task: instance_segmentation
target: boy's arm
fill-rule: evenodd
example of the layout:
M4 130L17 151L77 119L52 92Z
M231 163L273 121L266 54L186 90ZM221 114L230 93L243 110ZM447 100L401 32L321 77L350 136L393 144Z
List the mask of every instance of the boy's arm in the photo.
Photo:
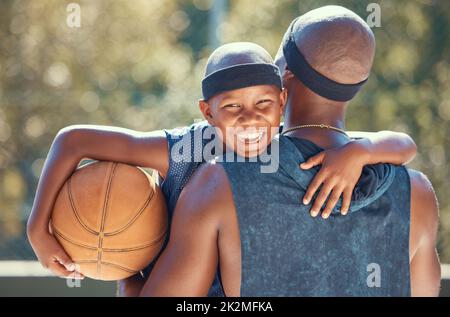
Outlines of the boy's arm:
M349 209L353 190L361 176L363 167L367 165L380 163L405 164L412 160L417 152L417 148L415 143L409 135L403 133L388 131L381 131L376 133L364 132L346 132L350 137L355 139L341 147L326 150L310 158L304 163L299 166L303 169L309 169L318 165L322 165L320 170L311 182L303 198L303 203L309 205L316 191L321 188L311 208L311 215L314 217L318 215L323 205L322 218L328 218L342 194L343 201L342 202L341 213L345 215Z
M53 236L49 233L49 221L54 204L60 189L76 168L82 158L88 158L99 160L117 161L134 165L156 169L163 177L168 171L168 154L166 137L163 131L147 132L141 132L115 127L88 125L73 125L59 131L52 144L47 157L39 180L32 210L28 221L27 232L30 242L41 263L59 276L69 276L75 269L71 260Z
M399 132L388 131L370 132L350 131L346 133L352 138L357 139L356 142L360 142L368 154L366 164L389 163L399 165L403 165L409 163L415 156L417 152L417 147L413 139L407 134Z
M89 125L73 125L62 129L56 137L61 139L63 146L62 151L70 151L75 155L77 159L85 158L89 158L97 160L114 161L132 165L151 168L157 170L161 176L165 177L168 169L168 149L167 140L164 131L142 132L124 128L111 126Z

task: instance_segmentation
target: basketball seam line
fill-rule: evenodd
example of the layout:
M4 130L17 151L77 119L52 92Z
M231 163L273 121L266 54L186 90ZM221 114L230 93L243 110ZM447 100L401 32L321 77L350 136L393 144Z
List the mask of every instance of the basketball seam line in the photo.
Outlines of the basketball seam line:
M133 248L123 248L119 249L111 248L104 248L102 249L106 252L122 252L135 251L147 248L153 246L154 246L164 238L167 232L167 230L166 230L157 238L153 240L149 243L145 245L141 246L131 247ZM57 230L53 228L54 232L60 237L70 243L91 250L95 251L97 248L77 242L71 239Z
M60 237L68 242L78 246L86 248L90 250L97 250L97 248L77 242L73 240L66 236L56 229L55 228L51 228L55 231L53 232Z
M84 223L79 215L77 210L75 204L72 194L71 185L71 178L69 178L67 188L72 211L75 215L76 219L80 225L90 233L96 236L99 234L99 233L95 231L90 228Z
M130 227L139 217L144 211L146 207L150 204L150 202L155 194L156 188L155 184L152 184L155 186L154 190L150 191L150 192L146 200L143 205L131 220L121 228L115 231L107 233L104 233L104 236L111 236L116 235L124 231ZM137 167L144 175L148 180L148 175L143 170L138 167Z
M109 262L101 261L102 266L103 265L115 267L131 273L137 273L138 271L139 270L134 270L117 264ZM88 260L80 260L82 261L77 261L77 263L88 263L93 264L91 263L95 263L98 261Z
M121 228L117 230L112 232L104 233L104 236L113 236L118 234L124 231L130 227L142 214L147 206L149 205L151 200L152 200L154 194L153 191L152 191L147 198L147 199L144 203L144 204L131 220Z
M103 234L106 236L112 236L120 233L129 228L143 212L150 202L155 194L156 187L155 190L151 191L149 195L143 205L139 210L135 216L126 224L121 228L115 231ZM69 178L67 187L68 189L69 198L73 213L75 214L76 218L80 225L84 228L90 233L96 236L98 236L100 233L88 227L83 221L79 215L77 210L75 204L71 190L71 178ZM142 169L141 172L145 172Z
M117 164L118 163L113 163L111 168L110 169L110 173L108 181L107 190L106 189L105 199L102 212L102 216L100 228L99 240L98 244L99 246L97 262L97 272L100 276L101 274L101 270L102 252L103 236L105 223L106 219L106 215L108 207L109 197L110 194L112 181L114 176Z

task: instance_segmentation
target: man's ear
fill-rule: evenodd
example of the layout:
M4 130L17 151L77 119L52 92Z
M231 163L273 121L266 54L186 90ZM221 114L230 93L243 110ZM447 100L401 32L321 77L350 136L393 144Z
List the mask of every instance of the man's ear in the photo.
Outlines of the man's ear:
M199 100L199 108L203 115L206 120L212 125L213 125L213 117L211 112L211 108L208 102L204 100Z
M289 82L290 81L295 78L295 76L287 67L287 65L286 64L282 79L283 81L283 86L287 86Z

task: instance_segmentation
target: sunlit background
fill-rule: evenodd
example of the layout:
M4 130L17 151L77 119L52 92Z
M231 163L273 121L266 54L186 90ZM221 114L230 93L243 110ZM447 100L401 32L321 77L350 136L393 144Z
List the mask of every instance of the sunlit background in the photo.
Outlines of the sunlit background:
M213 48L222 43L233 41L253 41L265 47L272 55L276 53L283 34L293 18L311 9L327 4L341 4L353 10L365 19L370 13L366 9L370 1L215 0L77 1L44 0L36 1L6 0L0 2L0 260L31 260L35 257L26 239L25 226L32 204L38 178L51 143L58 130L70 124L91 124L114 125L144 131L186 125L201 117L196 101L200 98L200 85L206 59ZM377 52L374 68L368 83L349 108L347 129L373 131L389 129L409 133L418 145L419 153L410 166L424 172L432 181L440 203L441 219L438 248L443 262L450 263L450 172L448 165L450 150L450 7L450 1L416 0L379 1L381 9L381 27L373 28L377 41ZM67 5L73 1L81 6L81 28L70 28L67 24Z

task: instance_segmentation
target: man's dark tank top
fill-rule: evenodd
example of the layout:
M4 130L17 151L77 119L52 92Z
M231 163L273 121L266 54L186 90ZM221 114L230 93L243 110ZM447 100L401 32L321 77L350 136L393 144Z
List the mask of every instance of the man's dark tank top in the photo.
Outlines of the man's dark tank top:
M385 164L366 166L353 195L350 211L346 217L338 213L341 201L328 220L310 217L310 206L301 205L301 199L318 168L307 171L299 170L299 165L309 157L323 150L311 141L280 136L273 140L273 144L279 146L279 167L276 173L261 173L261 162L222 162L229 179L238 216L240 231L242 263L241 296L410 296L409 241L410 207L410 180L405 167Z

